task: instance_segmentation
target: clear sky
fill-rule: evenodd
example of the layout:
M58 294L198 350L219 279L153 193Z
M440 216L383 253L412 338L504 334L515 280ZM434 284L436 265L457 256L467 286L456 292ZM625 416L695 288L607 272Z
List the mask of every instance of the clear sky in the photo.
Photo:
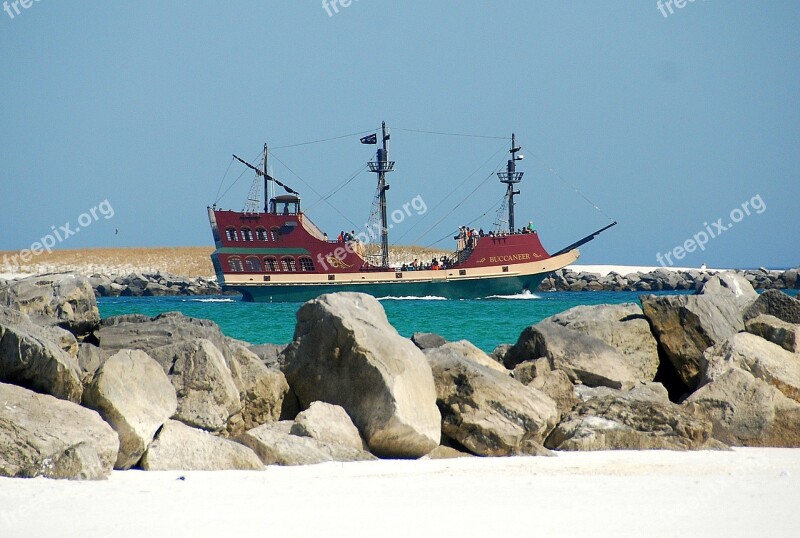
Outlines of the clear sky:
M526 155L517 222L535 221L545 246L553 252L610 222L582 198L588 198L621 224L583 248L582 263L657 264L657 258L707 229L719 235L675 264L726 267L793 266L800 264L800 239L797 230L800 154L800 2L697 0L661 13L655 0L546 2L536 1L360 0L326 11L320 0L68 2L42 0L0 12L0 72L4 98L0 113L0 180L2 203L0 250L21 250L68 222L73 229L81 215L107 200L114 213L95 211L96 221L59 243L57 248L212 245L205 208L241 174L243 167L231 164L232 152L255 160L264 142L276 147L374 129L383 120L395 128L391 148L397 170L390 178L390 210L421 195L430 211L423 217L413 214L391 232L400 243L427 245L490 210L475 226L490 229L503 189L497 178L482 183L506 157L504 140L431 135L411 131L434 131L504 137L515 131ZM374 146L363 146L355 136L326 143L274 150L273 174L299 191L312 219L330 234L354 226L315 193L327 194L370 159ZM374 191L374 175L362 173L328 201L356 224L367 220ZM247 172L218 203L225 208L242 209L253 177ZM747 201L750 214L730 213ZM475 194L449 212L476 187ZM437 246L455 247L452 239Z

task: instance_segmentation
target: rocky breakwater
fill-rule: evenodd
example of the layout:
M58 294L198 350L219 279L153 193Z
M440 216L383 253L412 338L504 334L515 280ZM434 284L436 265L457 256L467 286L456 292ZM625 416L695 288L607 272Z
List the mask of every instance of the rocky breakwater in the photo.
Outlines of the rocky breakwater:
M200 277L186 277L165 273L159 272L155 273L132 273L125 275L117 275L93 274L87 278L97 297L107 297L176 296L214 295L224 293L216 281Z
M605 276L598 273L584 272L576 272L569 269L558 270L544 280L538 289L542 291L659 291L698 290L718 272L712 271L692 270L682 271L663 268L646 273L638 272L623 274L612 272ZM734 272L749 282L752 287L759 290L774 289L800 289L799 269L792 269L784 271L769 270L765 268L754 270L743 270Z
M563 450L649 449L723 449L729 446L800 447L800 301L774 289L758 296L746 278L730 273L714 276L693 296L641 296L641 304L581 306L553 316L523 330L516 343L499 347L490 356L466 341L448 342L434 335L416 334L412 340L401 337L389 323L380 303L370 296L353 293L323 295L299 308L293 342L287 346L252 346L225 336L215 323L171 313L153 317L130 315L99 320L91 286L81 277L60 275L15 282L0 292L0 476L103 479L114 469L173 470L263 469L268 465L293 465L386 458L534 455L554 455Z

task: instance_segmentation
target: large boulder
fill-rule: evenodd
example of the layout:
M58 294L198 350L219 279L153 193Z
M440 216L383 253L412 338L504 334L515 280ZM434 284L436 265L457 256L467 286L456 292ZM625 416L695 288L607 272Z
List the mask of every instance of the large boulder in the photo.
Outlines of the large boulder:
M800 355L788 351L779 346L760 337L749 333L738 333L723 343L708 349L704 354L702 363L704 379L708 381L713 380L730 367L736 367L748 372L778 389L786 396L800 403Z
M686 400L683 404L693 414L706 418L712 422L714 438L726 444L734 446L783 447L800 447L800 405L766 382L739 368L731 367L717 373Z
M156 432L177 410L177 402L175 390L159 364L140 350L123 350L110 357L96 372L84 390L83 397L84 405L99 412L102 418L112 426L119 436L120 446L115 465L116 469L128 469L136 465L153 439Z
M237 441L253 450L261 460L264 465L307 465L335 461L342 462L375 460L375 456L361 449L342 444L325 443L311 437L299 436L287 433L273 424L265 424L249 431L238 437Z
M313 402L308 409L299 413L295 419L291 432L293 435L312 438L323 443L344 445L359 450L363 450L363 442L357 429L346 412L341 406L329 404L324 402Z
M658 449L681 450L713 447L711 422L695 416L679 406L670 402L665 388L659 384L651 384L644 387L639 386L624 392L603 387L586 391L571 413L557 425L546 441L547 448L558 450L624 450Z
M437 349L437 357L450 356L457 358L462 358L484 366L506 375L511 375L511 371L506 368L500 363L493 359L483 351L467 340L459 340L461 341L448 342L430 349Z
M538 454L542 452L541 445L558 420L559 413L555 402L540 391L527 387L505 374L464 357L460 357L441 348L426 349L425 353L431 365L436 383L437 402L442 415L442 433L475 454L489 456L503 456L517 454Z
M178 405L174 418L188 425L213 432L220 432L226 428L230 419L242 411L242 406L239 390L234 381L233 376L220 350L210 340L199 338L152 349L147 353L158 362L168 376L177 393Z
M723 342L732 335L745 329L741 310L735 294L726 290L722 292L688 296L642 296L641 300L644 314L649 320L658 341L666 356L675 368L681 379L690 389L697 387L700 380L700 362L704 351L712 346Z
M284 401L289 391L289 386L283 373L279 370L266 366L257 355L245 347L232 344L232 359L228 361L234 383L238 390L242 408L241 412L235 423L229 422L227 428L229 434L233 435L265 423L279 420L284 406Z
M794 299L785 293L774 289L770 289L761 294L756 301L751 304L746 310L743 317L747 320L754 318L761 314L767 314L779 318L785 322L799 324L800 322L800 300Z
M269 361L264 360L248 348L247 344L225 336L213 321L188 317L172 311L152 318L139 315L117 316L103 320L101 328L95 332L102 350L111 351L127 348L143 350L158 361L169 375L178 392L179 410L176 418L190 425L211 431L225 431L230 435L235 435L265 422L277 420L280 416L288 389L285 377L277 368L279 345L266 352L264 346L253 348L268 354Z
M0 289L0 304L8 306L35 318L42 318L46 323L58 325L76 334L88 334L100 324L100 318L94 292L89 281L84 277L72 274L48 274L30 277L10 282Z
M264 470L263 465L257 455L250 449L236 442L215 436L207 432L190 427L178 421L168 420L159 431L155 439L142 457L141 466L144 470L160 471L167 470L205 471L220 470Z
M119 441L115 432L96 412L48 395L41 395L20 387L0 383L0 475L11 477L43 477L59 479L103 479L109 475L116 459Z
M101 348L114 352L124 349L138 349L148 352L154 348L171 345L183 341L189 341L201 338L211 341L226 357L229 351L228 346L232 341L222 333L218 325L211 320L191 318L177 312L169 312L151 318L146 316L137 314L112 317L104 319L95 334Z
M523 330L517 342L508 352L505 357L505 367L514 368L517 364L545 356L553 369L563 370L573 382L578 382L591 386L607 386L613 388L629 387L637 382L637 375L618 351L599 339L565 327L551 321L544 321Z
M77 346L74 339L65 338L59 329L37 327L25 316L21 315L16 324L11 324L12 316L7 311L0 318L0 381L18 385L76 403L80 402L83 388L81 381L82 373L77 360ZM74 350L74 355L64 349L66 343L70 351Z
M421 351L409 340L399 335L389 323L382 306L374 297L357 293L326 294L304 304L298 311L294 341L286 351L284 372L302 407L306 408L315 400L343 406L374 454L387 457L421 457L439 445L441 416L436 406L436 393L430 367Z
M26 314L8 307L0 306L0 325L20 329L27 333L42 339L51 341L73 358L77 357L79 348L79 344L74 334L60 327L42 323L40 319L32 319Z
M758 298L758 294L755 290L752 285L743 275L732 272L721 272L712 276L698 288L697 294L702 295L713 295L723 293L732 293L736 301L740 308L744 308L750 305Z
M756 317L748 320L745 322L747 332L761 337L793 353L800 353L800 324L788 323L776 317L766 314L761 314Z
M627 304L578 306L550 317L548 320L568 328L601 340L618 351L639 380L643 382L652 381L655 377L659 363L657 343L651 332L650 326L639 305L631 303Z

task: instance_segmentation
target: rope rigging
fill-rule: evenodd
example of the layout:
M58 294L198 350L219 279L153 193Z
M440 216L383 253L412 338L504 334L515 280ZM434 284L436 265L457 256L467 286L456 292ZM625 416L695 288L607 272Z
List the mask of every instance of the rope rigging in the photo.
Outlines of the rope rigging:
M378 129L370 129L331 137L269 148L268 154L275 158L291 174L318 198L308 209L312 209L324 202L355 229L360 227L329 200L351 184L369 165L363 164L346 179L323 195L308 182L301 177L274 153L273 149L285 149L324 143L362 135L375 133ZM505 148L510 138L506 136L492 136L394 127L395 131L443 136L502 140L504 144L454 188L451 192L458 192ZM531 156L546 170L579 196L587 203L610 221L615 220L579 189L529 148L525 147L526 153ZM415 239L414 244L418 243L455 212L496 174L502 167L504 158L482 181L447 212ZM239 181L248 170L243 170L229 186L222 191L235 160L239 160L255 171L257 175L264 175L263 171L234 156L229 163L218 188L214 203L215 206ZM492 227L498 232L508 223L502 218L507 209L508 200L505 196L488 210L468 223L468 227L500 206ZM395 239L392 244L396 245L413 231L450 198L446 195ZM258 177L256 177L246 199L244 212L257 212L261 206ZM375 195L367 225L367 233L380 229L380 208L378 202L379 193ZM299 193L272 177L270 172L267 178L290 193ZM450 233L427 246L433 246L454 235ZM366 246L370 248L377 246L373 241L368 241Z
M435 213L436 209L444 203L449 197L445 196L432 208L428 211L392 243L396 244L413 230L426 219L428 215ZM460 183L453 191L457 191L482 169L488 163L494 159L497 155L499 153L505 149L506 145L505 143L479 166ZM427 231L417 239L419 239L428 233Z
M457 209L490 179L495 176L496 172L501 168L502 163L501 161L493 170L482 182L456 204L448 213L443 216L433 225L416 239L415 242L420 240L442 222L446 218L452 214Z
M533 156L546 170L554 175L572 190L575 192L596 210L605 216L610 222L615 220L611 217L595 203L591 200L578 189L564 178L553 168L545 162L535 153L527 148L525 148L529 155Z

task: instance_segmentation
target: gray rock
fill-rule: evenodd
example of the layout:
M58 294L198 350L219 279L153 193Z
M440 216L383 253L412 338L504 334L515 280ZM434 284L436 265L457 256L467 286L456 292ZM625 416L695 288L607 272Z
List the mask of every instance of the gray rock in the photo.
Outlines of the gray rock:
M266 344L250 346L247 348L256 355L266 365L271 368L280 368L279 357L287 346L286 345Z
M698 294L704 295L730 292L735 296L737 304L742 308L749 306L758 298L758 294L755 290L750 282L743 276L739 274L731 272L722 272L714 275L698 289Z
M539 391L525 386L507 375L465 358L449 353L441 347L424 351L432 367L436 383L437 401L442 414L442 433L475 454L489 456L501 456L517 454L537 454L542 452L541 444L557 422L559 415L555 401Z
M449 342L437 347L437 356L442 357L446 355L458 358L463 358L497 371L506 375L511 375L511 371L506 368L467 340L462 340L454 342Z
M118 434L120 443L115 465L116 469L128 469L136 465L153 439L157 430L176 412L177 402L175 390L158 363L140 350L123 350L110 357L99 369L88 384L83 394L83 404L97 411L105 421L109 423Z
M63 340L60 345L49 338L53 335L53 331L36 327L25 316L18 325L8 325L0 320L0 381L18 385L76 403L80 402L83 387L81 381L82 374L76 357L63 350ZM7 322L10 316L4 316ZM77 344L73 347L77 353Z
M745 322L747 332L758 336L778 345L794 354L800 352L800 324L793 324L785 322L776 317L765 314L762 314Z
M786 287L792 289L796 288L798 284L798 269L791 269L784 272L783 277L784 282L786 283Z
M51 396L38 394L17 386L0 384L0 475L11 477L44 477L58 479L102 479L108 476L116 459L119 441L115 432L97 413L73 403L57 399Z
M757 300L745 311L744 318L747 320L754 318L761 314L767 314L778 318L789 323L800 323L800 301L792 299L789 295L777 290L767 290L759 296Z
M263 466L257 455L247 447L233 441L217 437L207 432L190 427L178 421L168 420L161 429L141 460L141 466L144 470L153 471L175 470L198 471L229 470L264 470Z
M211 341L226 357L231 354L228 346L230 341L221 331L218 325L210 320L191 318L177 312L168 312L152 318L136 314L113 317L103 320L100 328L95 334L101 348L114 352L124 349L138 349L148 352L155 348L171 345L183 341L189 341L201 338Z
M298 414L290 433L296 436L309 437L323 443L345 445L357 450L363 450L364 444L356 427L342 406L329 404L322 402L313 402L308 409Z
M649 323L638 305L630 303L615 305L578 306L546 319L547 320L599 339L618 351L634 373L639 381L648 382L654 380L659 364L657 343L651 332Z
M591 386L608 386L614 388L627 387L637 382L637 377L623 357L613 348L601 340L549 321L544 321L523 330L517 342L506 356L506 366L512 368L522 362L543 357L547 358L552 369L563 370L573 382L579 382Z
M292 435L284 433L268 424L249 431L237 438L238 442L252 449L258 456L264 465L307 465L335 461L343 462L354 461L366 461L378 459L372 455L360 449L340 444L332 444L324 443L310 437Z
M60 327L51 325L41 318L32 318L27 315L10 307L0 306L0 325L19 328L28 333L43 339L51 341L72 357L76 359L78 350L78 343L76 337L69 331Z
M739 368L748 372L778 389L786 396L800 403L800 355L790 352L775 344L755 335L747 333L738 333L723 343L708 349L704 354L702 367L705 381L712 381L731 367Z
M315 400L343 406L374 454L389 457L421 457L439 445L441 417L436 406L436 393L430 368L422 352L409 340L400 336L390 324L380 303L371 296L355 293L326 294L304 304L298 312L294 341L287 350L284 372L301 405L306 408Z
M452 459L470 457L474 457L474 455L469 453L463 452L447 446L439 446L420 459L427 460Z
M603 387L577 405L571 413L551 433L546 442L548 448L558 450L617 450L665 449L674 450L701 449L715 446L712 440L712 426L710 421L700 418L668 400L666 390L659 391L645 390L617 391Z
M92 344L80 343L77 356L78 363L80 367L85 373L92 374L101 367L111 354L105 350L104 350Z
M87 278L71 274L48 274L29 277L11 282L0 290L0 304L10 307L28 315L62 327L76 334L87 334L99 325L100 319L94 293Z
M412 342L420 349L423 350L441 346L447 343L447 340L437 334L429 333L415 332L411 338Z
M723 342L729 337L745 329L741 311L735 295L730 292L688 296L642 296L641 300L644 314L650 322L659 344L683 381L690 388L698 387L700 378L700 362L704 351L711 346Z
M148 354L159 363L175 388L178 399L178 409L174 418L188 425L214 432L220 432L226 428L230 419L242 411L242 406L239 390L235 383L231 372L222 354L210 340L199 338L148 350Z
M489 356L494 360L500 364L504 364L504 360L507 353L514 346L511 344L501 344L496 347Z
M560 370L553 370L547 358L541 358L524 362L515 367L514 374L515 379L526 385L538 390L550 397L556 404L561 417L569 413L577 402L575 394L574 385L567 374Z
M714 438L731 446L784 447L800 447L800 404L782 394L779 390L742 369L732 367L718 374L691 395L683 404L693 414L706 418L712 422Z
M241 419L234 424L229 422L227 428L229 434L234 435L268 422L273 422L279 420L289 388L288 384L283 373L279 370L267 367L259 357L243 346L232 346L233 355L232 360L228 361L234 383L239 391L239 395L242 406L240 415Z

